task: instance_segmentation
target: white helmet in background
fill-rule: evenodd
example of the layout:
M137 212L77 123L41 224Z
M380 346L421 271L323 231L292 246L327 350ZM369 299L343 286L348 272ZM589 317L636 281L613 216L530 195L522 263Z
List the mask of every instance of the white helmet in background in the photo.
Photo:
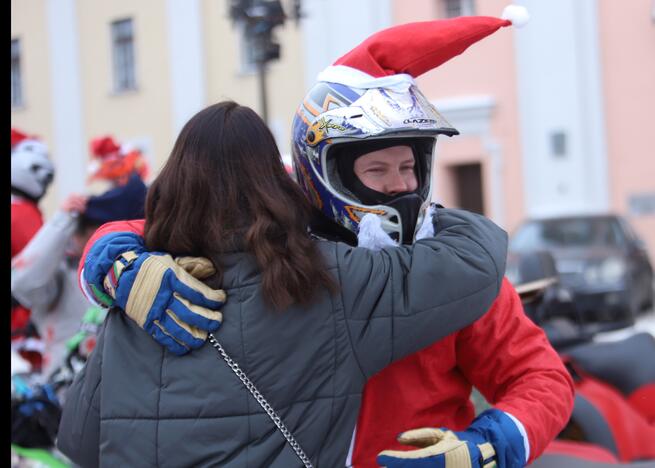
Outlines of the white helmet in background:
M48 156L48 150L46 145L42 142L33 138L29 137L21 132L12 129L11 172L11 189L31 199L38 201L45 193L54 176L54 167Z

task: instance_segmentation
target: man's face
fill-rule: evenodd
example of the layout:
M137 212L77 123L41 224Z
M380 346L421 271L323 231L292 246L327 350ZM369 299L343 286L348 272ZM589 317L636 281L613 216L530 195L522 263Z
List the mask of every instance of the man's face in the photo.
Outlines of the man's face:
M415 162L413 151L409 146L394 146L365 154L356 159L354 163L354 173L364 185L371 189L391 196L403 192L410 192L417 189L418 183L414 168Z

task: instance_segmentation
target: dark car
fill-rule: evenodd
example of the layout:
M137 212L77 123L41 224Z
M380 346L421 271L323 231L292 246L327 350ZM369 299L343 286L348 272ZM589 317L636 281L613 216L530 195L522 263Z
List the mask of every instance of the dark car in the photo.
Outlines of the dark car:
M535 251L546 251L552 253L560 283L572 292L578 315L585 320L633 322L635 317L641 310L652 307L654 294L653 283L653 269L644 243L624 218L614 215L582 215L574 216L528 220L521 225L510 238L507 276L516 283L521 281L516 276L516 261L522 254Z

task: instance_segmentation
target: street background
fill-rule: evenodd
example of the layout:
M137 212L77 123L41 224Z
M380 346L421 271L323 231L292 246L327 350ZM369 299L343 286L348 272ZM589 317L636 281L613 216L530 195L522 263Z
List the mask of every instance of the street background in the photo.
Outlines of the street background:
M527 217L609 211L625 216L653 253L655 249L655 170L651 113L655 105L655 12L652 0L617 2L610 0L516 1L527 8L532 18L524 28L504 28L456 58L418 78L418 84L435 106L462 134L438 143L435 198L447 205L481 211L511 232ZM12 47L12 125L38 135L49 145L59 172L41 207L49 215L68 193L102 188L85 186L89 158L89 140L110 133L121 143L137 146L147 155L153 178L168 155L177 132L190 116L210 103L229 98L263 112L261 85L253 39L243 21L235 21L231 8L248 2L221 0L147 0L139 1L12 0L11 21ZM371 33L394 24L472 14L500 16L507 0L437 0L307 0L301 1L281 1L287 17L282 24L272 26L271 42L279 45L279 59L272 58L265 65L266 115L282 153L289 157L289 129L293 112L319 72Z
M655 257L655 145L653 141L655 98L655 0L518 0L513 3L525 6L532 17L524 28L505 27L443 65L416 79L423 92L461 135L437 142L434 199L444 205L484 213L514 236L527 221L554 217L585 218L561 231L560 246L578 248L573 258L563 258L546 242L534 246L552 253L560 282L569 288L576 306L591 298L608 310L597 317L595 306L587 310L586 322L615 319L619 325L594 335L594 342L617 341L644 331L655 336L652 264ZM126 150L137 149L148 164L147 182L151 181L165 162L180 129L191 116L208 105L228 99L253 108L268 122L286 163L291 165L290 126L294 113L319 72L372 33L397 24L470 15L499 16L509 0L118 0L11 0L11 125L45 141L57 171L53 183L39 206L48 220L70 193L102 194L109 185L88 178L93 168L90 141L110 135ZM612 244L600 257L589 257L598 240L584 220L596 215L609 215Z

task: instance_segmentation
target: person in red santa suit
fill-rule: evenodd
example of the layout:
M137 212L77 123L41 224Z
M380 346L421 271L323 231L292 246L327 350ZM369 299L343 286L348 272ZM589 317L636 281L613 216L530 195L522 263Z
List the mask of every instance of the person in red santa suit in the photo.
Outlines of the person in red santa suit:
M34 137L30 137L21 131L11 128L11 254L12 258L19 253L43 224L42 214L38 206L39 201L44 195L54 176L54 167L48 156L48 150L45 144Z
M414 78L458 55L475 42L505 26L527 22L527 12L521 7L509 6L503 13L504 19L488 17L465 17L400 25L375 34L323 71L295 114L293 126L294 156L297 179L322 213L321 230L350 243L380 248L390 245L387 237L363 233L362 214L375 212L384 231L399 245L414 242L422 208L431 198L431 170L438 135L454 136L458 132L436 111L416 85ZM541 330L525 316L519 297L510 282L505 280L496 301L486 314L475 323L424 350L387 367L367 382L347 465L358 467L423 467L486 466L521 467L538 457L568 421L573 405L573 383L567 371ZM493 407L477 415L470 397L475 386Z
M417 87L414 78L438 66L501 27L523 22L527 14L520 8L508 8L503 19L488 17L467 17L407 24L393 27L373 35L322 72L296 112L293 123L293 153L296 178L317 209L311 229L314 235L374 249L401 248L426 234L419 227L431 200L433 159L438 135L454 136L458 133L435 109ZM344 461L347 466L428 467L521 467L537 458L568 421L573 406L573 386L569 374L541 330L527 318L514 288L506 279L496 300L487 313L475 323L417 353L387 367L367 382L349 457ZM131 245L121 245L121 230L140 233L130 225L116 225L100 230L87 246L87 252L97 241L110 261L81 262L82 282L88 290L101 290L104 281L114 282L106 266L123 251L136 249ZM475 386L493 406L477 416L470 398Z
M53 179L55 170L53 165L49 158L47 146L40 140L12 127L11 132L11 239L11 260L21 252L43 224L43 216L37 204L46 192ZM29 309L22 305L12 296L11 319L12 347L28 360L34 369L39 369L41 364L41 349L38 335L31 325Z
M137 174L142 180L146 180L148 175L148 166L144 156L139 149L125 145L119 145L111 135L105 135L92 139L89 145L91 156L91 162L89 166L90 175L87 182L92 182L98 180L109 182L112 186L121 186L126 184L130 178L132 174Z

